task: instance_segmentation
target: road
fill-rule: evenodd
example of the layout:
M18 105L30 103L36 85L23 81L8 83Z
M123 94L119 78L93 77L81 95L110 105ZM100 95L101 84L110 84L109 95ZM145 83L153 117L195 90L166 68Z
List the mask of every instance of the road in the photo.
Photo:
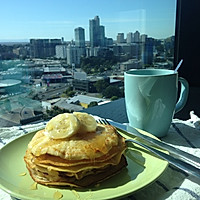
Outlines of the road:
M60 97L60 95L64 92L65 92L68 87L67 85L63 86L57 86L56 88L56 86L52 88L46 88L48 89L44 92L38 94L39 98L42 100L46 100L58 97Z

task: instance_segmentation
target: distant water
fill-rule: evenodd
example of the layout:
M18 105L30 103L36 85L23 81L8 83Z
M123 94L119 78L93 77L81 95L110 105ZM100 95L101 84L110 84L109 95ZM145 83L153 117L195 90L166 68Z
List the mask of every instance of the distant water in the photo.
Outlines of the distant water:
M16 79L21 80L21 78L26 74L22 73L24 72L24 67L28 65L28 64L32 62L28 61L16 59L17 60L4 60L0 61L0 79Z
M0 65L2 71L3 69L3 71L7 69L7 70L10 69L14 68L18 68L18 65L24 64L25 61L24 60L20 60L16 59L17 60L4 60L0 61L1 62Z

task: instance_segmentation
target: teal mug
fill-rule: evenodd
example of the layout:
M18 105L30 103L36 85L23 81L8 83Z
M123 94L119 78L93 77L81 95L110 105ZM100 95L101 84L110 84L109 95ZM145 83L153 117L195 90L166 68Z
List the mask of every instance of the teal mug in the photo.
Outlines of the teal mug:
M174 114L179 111L185 106L188 96L189 90L189 86L187 81L183 78L178 77L178 73L172 70L158 69L138 69L136 70L131 70L124 73L125 95L125 100L126 110L129 122L130 127L138 128L146 131L158 137L162 137L166 135L168 131L173 118ZM178 82L182 83L181 84L181 90L179 98L177 102Z

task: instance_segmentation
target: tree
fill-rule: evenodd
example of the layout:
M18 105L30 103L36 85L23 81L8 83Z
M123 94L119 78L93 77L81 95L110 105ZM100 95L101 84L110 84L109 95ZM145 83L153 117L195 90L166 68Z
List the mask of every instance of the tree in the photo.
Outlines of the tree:
M118 99L118 97L116 96L112 96L111 99L111 101L114 101Z
M111 98L112 96L121 97L122 97L121 90L116 86L110 86L112 85L108 86L103 92L103 95L107 98Z
M105 70L103 66L100 66L99 71L101 73L103 73Z
M76 93L73 89L73 87L68 87L65 92L68 97L73 97L75 94Z
M67 88L65 92L66 94L71 91L73 91L73 86L72 88L71 86Z
M74 96L76 92L74 91L69 91L67 94L67 96L72 97Z
M70 113L70 111L68 109L62 109L57 106L55 106L50 110L47 109L46 112L46 114L43 114L43 119L49 119L56 116L56 115L64 113ZM71 111L71 113L72 112L74 111Z
M108 85L109 87L109 83L107 81L103 80L98 80L94 85L96 88L97 92L102 93L103 91L104 90L105 90Z
M114 55L112 51L105 51L107 52L103 52L97 56L92 56L88 58L81 58L81 62L80 65L82 70L89 74L94 73L102 72L108 70L110 70L112 66L116 64L118 60L119 59L115 56Z
M91 103L87 106L90 107L97 106L99 104L95 101L94 101L90 102Z

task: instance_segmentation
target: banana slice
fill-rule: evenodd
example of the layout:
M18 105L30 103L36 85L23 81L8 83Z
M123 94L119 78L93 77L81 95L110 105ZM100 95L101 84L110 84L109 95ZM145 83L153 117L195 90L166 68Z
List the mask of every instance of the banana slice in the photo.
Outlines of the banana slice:
M92 132L96 131L97 124L95 119L94 118L94 117L87 113L77 112L73 112L73 114L77 117L80 122L80 126L79 131L81 133Z
M63 113L65 114L60 114L55 117L52 118L47 124L45 128L45 133L51 138L55 139L59 139L63 138L70 137L78 132L80 125L79 121L78 120L75 115L74 115L70 113Z

